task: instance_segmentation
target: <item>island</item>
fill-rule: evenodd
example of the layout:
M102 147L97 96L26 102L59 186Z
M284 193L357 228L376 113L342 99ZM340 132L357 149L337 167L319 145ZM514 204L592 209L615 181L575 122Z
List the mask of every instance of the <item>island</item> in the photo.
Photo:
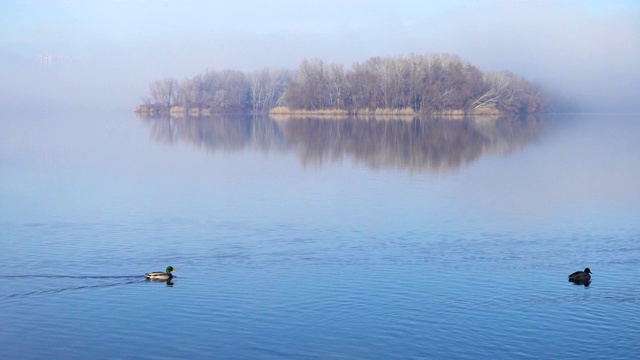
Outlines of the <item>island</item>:
M135 110L139 116L168 115L174 117L205 116L218 113L259 112L282 115L342 116L363 115L447 115L451 116L525 114L542 112L548 102L540 87L510 72L483 72L475 66L456 55L446 54L412 54L407 56L385 57L373 57L361 63L355 63L349 68L339 64L331 64L319 59L303 59L297 70L281 69L265 69L249 73L233 70L216 71L209 70L192 78L180 81L170 78L154 81L149 86L149 93Z

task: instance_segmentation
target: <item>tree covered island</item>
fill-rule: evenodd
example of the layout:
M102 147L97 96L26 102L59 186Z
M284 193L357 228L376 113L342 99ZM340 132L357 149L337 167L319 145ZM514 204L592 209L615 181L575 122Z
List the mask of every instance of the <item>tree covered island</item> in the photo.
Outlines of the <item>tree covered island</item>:
M455 55L443 54L414 55L385 58L375 57L360 63L354 63L350 69L338 64L328 64L321 60L302 60L297 70L269 69L248 73L233 70L209 71L179 82L171 77L150 83L148 97L143 98L143 104L136 108L137 113L144 116L164 115L181 116L197 116L215 113L248 112L267 112L284 114L341 115L380 114L425 114L429 115L502 114L526 114L540 112L544 109L545 98L539 87L523 78L508 72L482 72L475 66Z

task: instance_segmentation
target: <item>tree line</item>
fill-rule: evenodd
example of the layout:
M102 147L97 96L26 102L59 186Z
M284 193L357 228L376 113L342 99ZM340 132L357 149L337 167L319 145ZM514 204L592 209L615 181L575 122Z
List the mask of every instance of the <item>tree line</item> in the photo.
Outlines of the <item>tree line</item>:
M455 111L466 113L498 112L503 113L533 113L543 111L545 104L545 97L539 87L521 77L508 72L482 72L475 66L455 55L443 54L413 55L388 58L374 57L360 63L354 63L349 69L339 64L330 64L318 59L302 60L297 70L274 70L268 69L247 73L233 70L207 71L190 79L179 81L169 78L152 82L149 88L149 97L143 98L143 108L163 112L174 108L191 109L195 108L215 112L269 111L275 107L286 107L290 109L311 111L337 109L353 114L366 110L385 109L410 109L416 113L428 114Z
M152 82L149 87L149 96L143 99L143 106L150 107L158 111L166 111L174 107L209 109L215 112L239 112L252 110L257 111L267 110L275 106L281 99L288 85L296 74L289 70L271 70L266 68L261 71L248 73L232 70L216 71L210 70L196 76L179 82L173 78L167 78Z

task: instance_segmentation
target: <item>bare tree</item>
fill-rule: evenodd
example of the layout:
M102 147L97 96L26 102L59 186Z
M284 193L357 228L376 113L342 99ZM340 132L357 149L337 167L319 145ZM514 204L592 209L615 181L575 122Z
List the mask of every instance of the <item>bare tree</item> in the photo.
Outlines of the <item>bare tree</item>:
M168 109L171 107L172 101L177 94L177 81L172 78L166 78L162 80L155 81L150 84L149 93L154 101L154 105L160 108L164 108Z
M171 78L152 82L149 87L149 101L159 110L169 109L173 104L188 107L204 107L224 112L247 111L264 111L283 104L295 109L344 109L355 112L362 109L376 109L380 108L397 109L411 108L414 112L429 113L452 110L469 112L487 108L509 113L525 113L539 111L544 107L543 96L539 88L524 79L509 73L482 73L479 69L455 55L445 54L434 54L420 55L412 54L405 57L401 56L390 58L373 57L361 63L354 63L348 70L342 65L328 64L318 59L302 60L297 71L264 69L250 73L228 70L220 72L210 71L179 83Z

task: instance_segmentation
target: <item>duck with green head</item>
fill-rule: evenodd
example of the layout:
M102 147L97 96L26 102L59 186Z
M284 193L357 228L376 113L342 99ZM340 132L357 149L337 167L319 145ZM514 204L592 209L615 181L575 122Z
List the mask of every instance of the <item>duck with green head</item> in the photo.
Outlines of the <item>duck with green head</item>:
M163 281L171 279L173 277L172 273L175 269L171 266L168 266L165 272L153 272L145 274L146 278L150 280L161 280Z

